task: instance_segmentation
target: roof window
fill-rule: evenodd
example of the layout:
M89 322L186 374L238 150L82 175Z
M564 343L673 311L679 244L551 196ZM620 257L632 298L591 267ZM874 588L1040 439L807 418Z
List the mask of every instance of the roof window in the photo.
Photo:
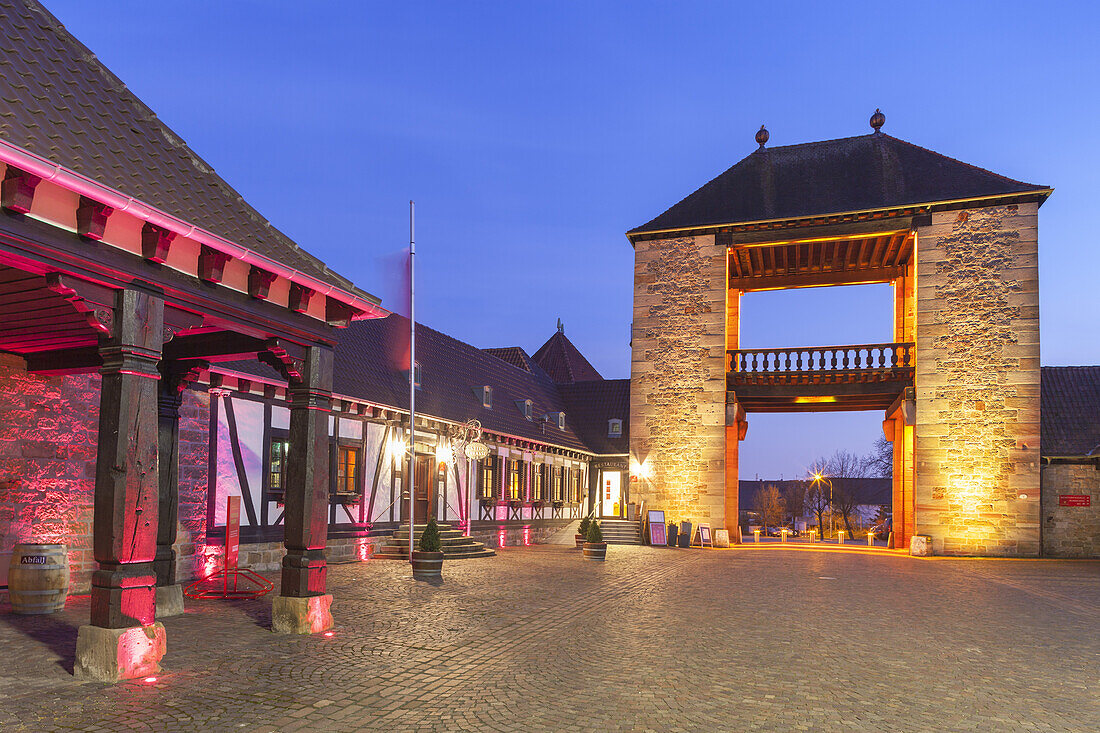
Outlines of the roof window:
M620 419L610 419L608 422L608 438L617 438L622 436L622 425L623 421Z

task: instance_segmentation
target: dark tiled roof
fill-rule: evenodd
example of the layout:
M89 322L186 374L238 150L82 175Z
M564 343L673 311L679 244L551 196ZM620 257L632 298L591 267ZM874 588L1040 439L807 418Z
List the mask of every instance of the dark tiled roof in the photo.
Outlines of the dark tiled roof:
M504 347L500 348L489 348L483 349L484 352L526 371L532 371L530 357L519 347Z
M555 382L561 384L602 379L602 377L588 361L559 329L536 351L532 358Z
M566 404L567 420L592 451L599 454L627 454L629 450L629 439L628 432L630 379L615 379L578 382L558 385L559 391ZM622 435L614 438L609 436L609 423L611 419L622 419Z
M1100 456L1100 366L1074 366L1068 367L1041 367L1041 454L1046 457L1067 457Z
M754 152L651 221L630 233L815 216L1046 190L1046 187L1013 180L881 133L827 141L762 149Z
M53 162L318 279L358 293L350 281L334 273L269 223L174 133L57 20L34 0L0 0L0 138L33 152Z
M417 360L421 367L421 389L416 392L417 412L458 423L475 418L480 420L485 430L563 447L585 450L584 442L573 429L567 408L554 384L545 374L526 371L474 347L417 323ZM397 314L385 318L356 322L342 332L336 351L334 370L334 390L341 394L404 410L408 408L408 384L403 367L407 358L406 335L409 321ZM473 389L485 385L493 388L492 409L484 408ZM555 421L543 423L541 416L566 410L566 431L559 430ZM519 404L528 398L533 402L533 420L526 420Z

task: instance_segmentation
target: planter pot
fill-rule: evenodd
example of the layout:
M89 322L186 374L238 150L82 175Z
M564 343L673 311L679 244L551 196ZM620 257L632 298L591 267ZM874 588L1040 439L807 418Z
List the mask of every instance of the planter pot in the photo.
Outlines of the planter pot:
M9 580L9 597L14 612L18 614L51 614L63 608L68 594L70 571L66 546L62 544L16 544L10 559Z
M444 552L435 552L413 551L412 556L412 561L413 577L418 580L436 580L441 579L441 573L444 557Z
M575 534L575 538L576 548L582 548L586 541L585 535L579 534Z
M590 560L604 561L606 558L607 543L603 542L593 543L589 542L585 542L583 546L583 558Z
M667 541L667 546L671 547L675 547L677 544L677 537L678 531L675 525L668 530Z

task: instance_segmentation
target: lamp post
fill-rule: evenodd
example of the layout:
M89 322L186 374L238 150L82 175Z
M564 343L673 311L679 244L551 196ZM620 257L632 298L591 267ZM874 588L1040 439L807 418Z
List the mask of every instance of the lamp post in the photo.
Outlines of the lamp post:
M835 537L836 532L835 527L835 513L833 501L833 486L831 480L819 472L815 472L813 475L813 483L824 482L830 487L830 515L831 531Z

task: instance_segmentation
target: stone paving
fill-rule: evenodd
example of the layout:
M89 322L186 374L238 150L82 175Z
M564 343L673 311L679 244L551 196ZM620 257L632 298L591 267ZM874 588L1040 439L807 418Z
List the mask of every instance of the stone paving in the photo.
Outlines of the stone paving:
M1097 731L1100 719L1100 562L920 559L897 556L785 549L681 550L612 546L606 564L584 562L576 549L545 546L503 549L496 558L448 563L441 587L414 582L405 563L380 561L333 566L329 575L337 627L332 638L275 636L269 631L270 601L192 601L187 615L167 620L169 654L157 683L79 684L71 675L76 626L87 618L88 599L74 598L62 614L21 618L0 607L0 730L31 731L229 731L484 730L507 731L864 730Z

